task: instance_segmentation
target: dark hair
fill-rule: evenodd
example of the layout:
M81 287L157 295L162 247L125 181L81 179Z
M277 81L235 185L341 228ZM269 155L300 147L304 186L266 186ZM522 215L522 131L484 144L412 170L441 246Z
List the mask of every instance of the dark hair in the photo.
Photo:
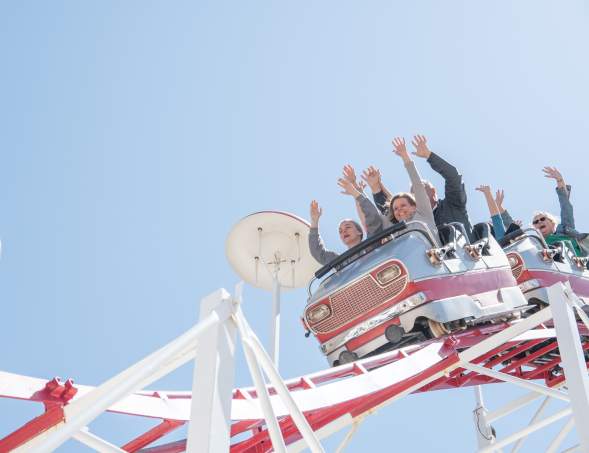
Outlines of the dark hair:
M388 205L389 218L392 223L398 223L398 220L394 217L393 204L397 199L403 198L407 200L411 206L416 206L415 198L412 193L404 192L400 192L395 194L389 202Z

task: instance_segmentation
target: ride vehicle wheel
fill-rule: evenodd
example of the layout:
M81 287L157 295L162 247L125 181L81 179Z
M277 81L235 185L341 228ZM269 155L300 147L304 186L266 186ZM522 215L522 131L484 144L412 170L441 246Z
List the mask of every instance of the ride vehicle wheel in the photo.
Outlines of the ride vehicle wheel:
M357 354L353 352L349 351L343 351L339 354L338 363L340 365L347 364L355 361L359 358Z
M438 338L447 335L451 332L445 324L434 320L428 319L427 320L429 331L433 338Z

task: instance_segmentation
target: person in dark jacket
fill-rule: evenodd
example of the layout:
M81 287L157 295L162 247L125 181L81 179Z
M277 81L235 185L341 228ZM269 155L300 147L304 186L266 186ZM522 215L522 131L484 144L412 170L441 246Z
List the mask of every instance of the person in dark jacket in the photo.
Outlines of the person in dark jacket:
M472 228L466 207L467 198L462 176L458 172L456 168L428 149L426 137L421 135L415 135L412 143L415 148L414 155L426 159L434 171L440 174L445 179L445 197L439 200L436 188L428 181L423 181L428 196L432 207L436 225L440 225L452 222L459 222L463 224L471 240L472 240ZM374 202L381 212L384 214L388 208L386 189L373 193ZM380 183L382 189L382 183Z

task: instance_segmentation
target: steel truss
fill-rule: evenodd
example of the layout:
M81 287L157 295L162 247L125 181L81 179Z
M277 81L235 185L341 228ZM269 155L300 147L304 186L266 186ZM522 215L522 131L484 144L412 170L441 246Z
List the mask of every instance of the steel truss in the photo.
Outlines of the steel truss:
M499 451L512 443L516 453L527 436L559 420L569 419L547 448L547 452L556 452L571 430L576 427L579 445L565 451L589 451L589 434L584 421L589 419L589 381L587 375L587 361L589 345L589 320L569 286L558 283L549 289L550 306L516 322L475 328L452 335L289 380L284 381L241 311L241 286L237 287L234 296L221 289L202 300L199 323L168 344L97 387L74 386L72 381L43 380L0 371L0 396L43 402L46 412L0 440L0 452L17 451L51 452L72 438L100 452L141 452L161 453L206 451L259 452L268 451L297 452L307 448L314 452L323 452L321 440L342 429L350 428L338 450L342 452L360 423L379 408L412 393L471 386L475 389L476 406L473 412L480 453ZM120 448L91 433L86 426L105 411L159 419L161 423ZM141 391L146 387L191 360L196 360L192 392ZM527 394L495 410L489 411L483 402L482 384L507 382L529 390ZM542 403L528 426L501 439L496 439L491 424L542 398ZM233 389L235 349L239 337L255 387ZM156 441L187 422L188 439L148 448ZM543 418L548 402L554 399L566 402L568 407ZM248 439L230 441L238 435L250 432Z

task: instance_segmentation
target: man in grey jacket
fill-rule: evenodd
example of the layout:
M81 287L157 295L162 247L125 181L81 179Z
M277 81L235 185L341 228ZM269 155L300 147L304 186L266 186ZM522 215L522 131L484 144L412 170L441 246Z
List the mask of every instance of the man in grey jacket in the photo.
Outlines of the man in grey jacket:
M355 184L344 178L338 180L338 185L343 189L343 193L354 197L364 215L367 231L369 237L381 231L383 227L382 221L378 212L374 206ZM319 220L322 214L322 210L319 206L316 200L312 200L310 208L311 226L309 237L309 247L311 255L323 266L339 256L339 254L326 249L318 230L319 224ZM363 238L363 232L359 223L351 219L343 219L339 225L339 232L340 238L346 247L349 249L360 243Z
M445 179L445 198L439 200L436 188L428 181L423 181L432 207L435 221L437 225L453 222L459 222L463 224L471 241L472 239L472 228L466 207L467 197L462 177L458 172L456 168L428 149L426 137L421 135L415 135L412 143L416 150L412 154L426 159L434 171L440 174ZM381 190L373 194L374 201L379 210L384 213L387 209L387 192L380 182Z

